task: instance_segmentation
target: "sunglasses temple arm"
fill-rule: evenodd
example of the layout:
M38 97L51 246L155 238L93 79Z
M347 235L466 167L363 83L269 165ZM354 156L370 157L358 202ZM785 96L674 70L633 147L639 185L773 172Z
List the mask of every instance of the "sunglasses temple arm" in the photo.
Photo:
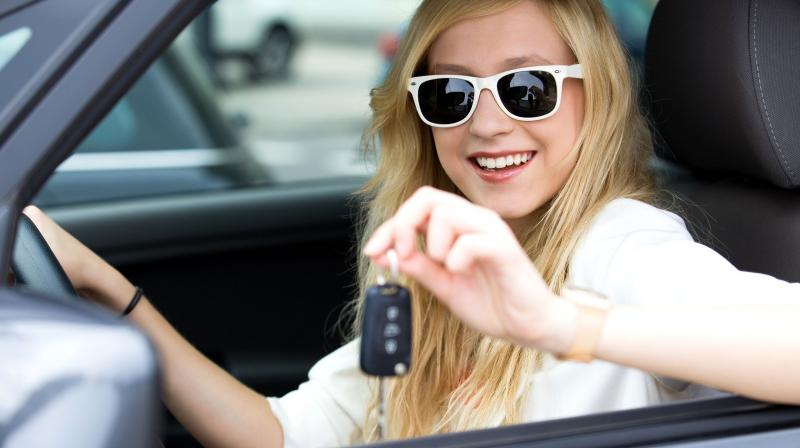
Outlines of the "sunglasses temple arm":
M583 79L582 67L581 64L573 64L575 65L568 66L566 69L566 73L567 77Z

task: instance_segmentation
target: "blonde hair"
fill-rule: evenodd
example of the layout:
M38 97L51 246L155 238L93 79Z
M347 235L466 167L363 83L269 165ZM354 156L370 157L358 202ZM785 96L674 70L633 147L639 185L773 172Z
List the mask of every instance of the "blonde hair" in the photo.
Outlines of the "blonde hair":
M582 233L596 212L613 198L626 197L652 202L656 190L647 164L652 150L648 127L638 108L635 88L625 53L599 0L536 0L583 67L584 121L575 143L577 163L560 191L537 211L537 223L517 236L544 279L558 293L568 277L569 261ZM392 439L520 422L529 390L529 375L538 368L538 352L478 334L461 323L427 291L408 278L413 299L412 369L408 375L390 381L387 416ZM424 0L414 16L385 83L372 91L373 118L365 134L365 143L381 142L376 173L363 190L365 216L362 223L361 247L379 224L388 219L415 190L424 185L459 193L438 163L430 129L419 120L406 89L407 79L425 70L426 53L440 33L458 21L497 13L525 0ZM362 257L359 262L359 288L353 336L358 336L364 292L376 279L375 269ZM365 441L375 440L377 394L373 394L362 436Z

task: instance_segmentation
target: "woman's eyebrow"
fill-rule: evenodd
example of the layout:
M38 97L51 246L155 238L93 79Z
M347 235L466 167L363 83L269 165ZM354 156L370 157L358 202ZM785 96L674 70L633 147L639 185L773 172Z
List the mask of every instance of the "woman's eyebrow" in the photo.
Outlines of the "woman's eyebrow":
M501 62L501 71L508 70L520 67L538 65L555 65L547 59L537 54L530 54L530 55L508 58ZM446 63L438 63L433 65L432 74L449 74L473 76L473 71L467 67L456 64Z
M433 67L431 74L453 74L471 76L472 74L471 70L466 67L460 65L454 64L442 64L437 63Z
M527 66L536 65L555 65L544 57L537 54L524 55L526 56L509 58L504 60L502 65L506 69L510 69Z

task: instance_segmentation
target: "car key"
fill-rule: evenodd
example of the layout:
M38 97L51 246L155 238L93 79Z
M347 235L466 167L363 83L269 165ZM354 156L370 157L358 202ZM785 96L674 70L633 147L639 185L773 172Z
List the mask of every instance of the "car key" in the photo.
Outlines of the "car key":
M382 275L378 275L378 283L367 290L362 324L360 356L360 367L366 374L379 376L379 390L380 400L378 412L379 428L379 438L387 433L384 412L386 387L384 383L386 377L403 375L407 373L411 364L411 297L409 291L396 282L399 273L396 253L391 249L387 254L390 262L390 277L388 281Z

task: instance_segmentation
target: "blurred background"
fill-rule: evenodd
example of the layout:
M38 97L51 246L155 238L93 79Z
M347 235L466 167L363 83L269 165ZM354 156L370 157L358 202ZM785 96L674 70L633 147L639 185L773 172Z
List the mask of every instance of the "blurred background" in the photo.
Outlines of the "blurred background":
M75 154L62 165L36 200L42 207L196 191L247 187L254 184L297 182L319 182L333 177L369 175L370 167L360 156L360 135L369 118L369 91L383 80L409 19L420 0L220 0L195 21L90 135ZM635 68L642 57L647 27L657 0L604 0L605 5L628 49Z

